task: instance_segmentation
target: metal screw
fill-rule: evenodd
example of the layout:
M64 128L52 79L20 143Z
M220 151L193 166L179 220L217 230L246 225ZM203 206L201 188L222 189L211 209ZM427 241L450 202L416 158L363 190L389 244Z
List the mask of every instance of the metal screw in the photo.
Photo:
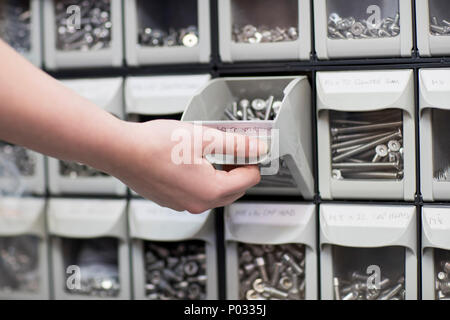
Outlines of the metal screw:
M291 266L282 260L286 250L290 248L304 259L304 245L261 245L239 244L239 270L243 270L249 264L241 259L243 252L251 252L253 255L253 264L258 266L257 270L247 277L245 270L243 276L240 280L240 299L256 298L255 291L261 297L269 299L304 299L304 280L300 286L298 285L304 276L304 271L301 276L295 272ZM296 259L294 255L293 262L297 265L302 265L302 261Z
M332 112L330 117L332 125L330 130L332 138L331 150L332 154L332 178L341 180L346 179L384 179L397 180L403 178L403 148L401 144L402 138L402 121L395 121L402 119L401 111L393 110L395 111L383 110L384 111L354 113ZM397 127L398 131L389 131L393 128Z
M206 272L206 262L205 244L200 241L187 241L178 243L164 243L148 242L145 246L145 254L156 257L156 262L146 266L146 270L157 270L148 274L146 278L147 284L154 284L154 287L146 285L146 294L148 299L157 299L161 300L176 299L187 299L192 300L205 299L206 295L206 283L208 278Z

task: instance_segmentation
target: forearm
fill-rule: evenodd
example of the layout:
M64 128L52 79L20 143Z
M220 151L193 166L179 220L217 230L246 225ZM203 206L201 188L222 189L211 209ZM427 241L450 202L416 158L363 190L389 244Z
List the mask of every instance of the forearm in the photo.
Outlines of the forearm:
M110 158L117 150L111 150L111 144L106 143L112 139L120 139L122 136L121 132L124 126L122 122L108 113L102 110L65 87L57 81L33 66L0 41L0 60L2 64L0 76L0 140L5 140L60 159L79 161L109 172ZM115 145L120 147L120 142Z

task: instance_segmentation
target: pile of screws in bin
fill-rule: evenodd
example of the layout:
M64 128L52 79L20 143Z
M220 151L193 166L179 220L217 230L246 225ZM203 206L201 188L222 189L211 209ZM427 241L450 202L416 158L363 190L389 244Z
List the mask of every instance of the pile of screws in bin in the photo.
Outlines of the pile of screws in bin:
M387 17L378 22L374 22L353 17L341 17L336 13L330 13L328 21L328 37L332 39L361 39L378 38L395 37L400 34L400 24L399 26L400 16L398 12L394 17Z
M450 261L446 260L441 260L438 264L441 268L437 271L436 288L437 298L440 300L450 300Z
M333 284L335 300L405 300L405 281L404 276L399 277L395 282L388 278L380 279L378 285L369 281L369 276L360 274L356 270L346 280L338 277L333 277Z
M430 22L430 31L432 35L437 36L445 36L450 35L450 17L448 20L444 19L440 21L438 21L437 17L431 17Z
M99 238L97 239L78 240L72 239L63 239L63 249L64 257L67 266L65 270L72 271L67 273L67 279L65 288L68 293L73 294L105 298L116 297L120 294L120 285L118 271L119 268L117 258L117 239L107 238ZM81 277L79 285L71 282L71 276L75 270L70 270L70 266L78 266ZM69 260L72 256L75 260Z
M10 143L0 142L0 154L6 157L6 159L10 161L15 164L20 174L27 177L34 175L35 173L36 160L28 150L20 146L11 145Z
M35 237L31 236L19 236L21 237L5 238L0 239L0 289L3 291L12 290L10 291L29 292L37 292L39 285L38 262L37 244L39 240Z
M305 299L305 246L299 244L267 245L239 244L238 252L239 256L239 272L240 290L239 295L241 300L300 300Z
M206 283L207 281L205 243L200 241L190 241L179 243L159 243L149 242L145 243L145 250L146 294L148 299L153 300L204 300L207 298L206 294Z
M60 161L60 174L63 176L67 176L71 178L88 177L104 177L108 176L107 174L99 171L93 168L86 165L74 162Z
M402 112L399 110L383 110L381 111L363 113L339 112L332 111L330 115L331 123L331 137L332 175L333 179L341 180L346 179L380 179L401 180L403 177L403 129Z
M439 181L450 181L450 166L445 166L445 167L435 170L434 174L434 178Z
M239 121L270 120L274 120L279 112L281 108L282 104L282 100L275 100L275 96L270 96L268 99L256 98L252 100L244 99L239 100L232 103L231 110L229 108L225 108L224 114L226 120Z
M109 47L111 42L111 31L112 27L111 14L111 0L103 0L99 1L87 0L80 1L66 0L61 0L56 2L55 7L55 20L57 33L56 44L58 50L69 51L79 50L84 51L91 51L98 50ZM78 19L72 19L73 13L68 13L67 10L71 5L79 5L81 17L79 25L76 25Z
M0 37L17 51L23 54L31 50L31 41L30 36L31 26L30 28L31 18L30 1L23 0L19 1L14 1L9 0L5 1L0 1Z
M297 40L299 36L297 27L291 26L286 28L277 26L278 27L270 28L266 26L256 26L249 24L242 27L237 26L233 26L232 33L232 38L234 42L239 43L269 43L276 42L293 41Z
M197 26L188 26L190 27L178 29L170 28L168 32L164 31L164 30L148 27L141 28L139 32L139 42L141 45L155 47L167 47L182 46L190 48L198 45L199 41L199 35Z

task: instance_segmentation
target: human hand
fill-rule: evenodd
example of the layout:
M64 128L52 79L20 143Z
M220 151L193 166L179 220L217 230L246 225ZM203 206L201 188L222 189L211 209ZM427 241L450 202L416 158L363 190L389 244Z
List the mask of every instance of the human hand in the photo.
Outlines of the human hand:
M267 147L265 143L254 138L222 132L214 129L196 126L189 123L169 120L156 120L145 123L123 123L126 128L122 133L128 142L124 144L120 153L112 157L111 174L117 177L140 195L166 207L181 211L186 210L192 213L201 213L209 209L227 205L242 197L247 189L259 183L260 175L258 166L253 165L234 167L227 171L217 170L204 158L204 154L217 153L255 155L263 155L267 153ZM196 133L199 140L194 139ZM182 157L183 162L179 163ZM228 147L226 151L224 146Z

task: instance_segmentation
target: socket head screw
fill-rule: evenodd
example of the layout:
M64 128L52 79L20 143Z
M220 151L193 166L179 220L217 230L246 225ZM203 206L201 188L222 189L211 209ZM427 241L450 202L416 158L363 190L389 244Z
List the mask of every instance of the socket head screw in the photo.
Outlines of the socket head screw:
M450 262L447 262L447 261L443 263L443 270L448 274L450 274Z
M252 108L256 111L261 111L265 110L266 106L266 101L265 101L262 99L254 99L252 102Z
M342 180L343 178L341 171L337 169L333 169L332 172L332 178L338 180Z
M292 279L289 277L285 276L281 278L279 282L280 287L285 290L289 290L292 289L293 285Z
M364 26L361 22L357 22L351 26L351 29L350 29L353 36L359 36L364 33Z
M254 281L252 285L254 290L259 293L263 293L264 291L264 280L259 278Z
M437 277L440 281L444 281L448 279L448 274L444 272L439 272L437 276Z
M254 290L250 290L246 292L246 299L249 300L265 300L259 293Z
M335 25L342 20L340 16L338 15L340 14L335 13L331 13L329 16L329 21L333 23Z
M376 145L375 152L376 154L372 160L373 163L380 162L380 160L388 156L388 147L385 145L378 145L377 147Z

